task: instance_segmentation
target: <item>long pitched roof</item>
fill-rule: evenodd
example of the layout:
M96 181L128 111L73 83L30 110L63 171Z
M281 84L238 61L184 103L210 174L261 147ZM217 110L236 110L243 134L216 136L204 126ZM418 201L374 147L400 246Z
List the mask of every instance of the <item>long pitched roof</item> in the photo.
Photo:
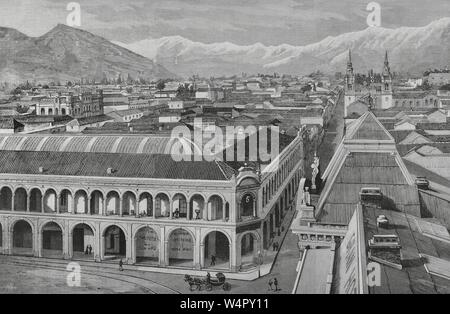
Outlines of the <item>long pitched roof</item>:
M169 155L124 154L94 153L49 152L11 151L0 151L0 174L46 175L76 176L89 177L111 177L134 178L198 180L230 180L237 172L225 163L218 161L176 161ZM112 173L108 173L108 168L113 169Z
M386 208L414 213L420 213L420 205L417 190L413 180L396 149L394 139L370 111L351 124L322 177L325 184L317 206L317 218L320 222L345 225L349 223L355 209L355 205L359 202L361 189L365 187L379 187L385 197L385 204Z

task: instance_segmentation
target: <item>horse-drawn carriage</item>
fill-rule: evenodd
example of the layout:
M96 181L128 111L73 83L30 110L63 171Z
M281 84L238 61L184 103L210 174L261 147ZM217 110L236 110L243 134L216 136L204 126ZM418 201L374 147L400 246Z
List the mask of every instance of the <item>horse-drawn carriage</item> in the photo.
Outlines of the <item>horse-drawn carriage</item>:
M221 287L225 291L230 291L231 287L230 283L226 282L226 276L222 273L217 273L216 278L212 278L208 272L205 277L197 277L186 275L184 280L189 284L190 291L196 291L196 290L200 291L204 289L207 291L211 291L215 287Z

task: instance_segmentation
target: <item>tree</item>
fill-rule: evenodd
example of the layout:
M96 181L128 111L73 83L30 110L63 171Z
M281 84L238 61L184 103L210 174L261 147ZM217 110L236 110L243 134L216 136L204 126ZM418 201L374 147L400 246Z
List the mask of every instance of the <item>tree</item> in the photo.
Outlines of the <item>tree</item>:
M159 80L156 85L157 89L160 91L164 90L166 86L166 84L164 80Z
M447 84L442 86L438 89L441 90L450 91L450 84Z
M116 82L119 86L120 85L124 82L123 81L120 73L119 75Z
M301 88L301 92L304 93L311 91L312 89L311 85L307 84L309 85L306 85Z

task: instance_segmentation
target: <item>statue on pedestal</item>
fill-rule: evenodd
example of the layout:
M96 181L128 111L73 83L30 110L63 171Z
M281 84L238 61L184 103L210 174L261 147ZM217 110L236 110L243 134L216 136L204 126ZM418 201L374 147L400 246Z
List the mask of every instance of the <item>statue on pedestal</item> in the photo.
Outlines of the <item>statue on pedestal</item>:
M311 187L312 191L316 191L317 187L316 184L316 180L317 176L319 173L320 159L315 152L313 164L312 162L311 167L313 169L312 174L312 180L311 178L312 183Z

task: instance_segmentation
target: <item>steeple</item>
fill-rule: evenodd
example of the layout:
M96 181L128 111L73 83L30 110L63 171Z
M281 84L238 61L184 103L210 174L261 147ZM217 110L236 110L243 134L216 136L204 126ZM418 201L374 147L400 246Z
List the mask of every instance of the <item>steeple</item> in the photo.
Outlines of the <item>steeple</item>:
M349 49L348 53L347 68L347 73L353 73L353 69L352 60L351 50Z
M383 76L386 78L390 78L391 76L390 66L389 64L388 53L386 50L385 57L383 72Z

